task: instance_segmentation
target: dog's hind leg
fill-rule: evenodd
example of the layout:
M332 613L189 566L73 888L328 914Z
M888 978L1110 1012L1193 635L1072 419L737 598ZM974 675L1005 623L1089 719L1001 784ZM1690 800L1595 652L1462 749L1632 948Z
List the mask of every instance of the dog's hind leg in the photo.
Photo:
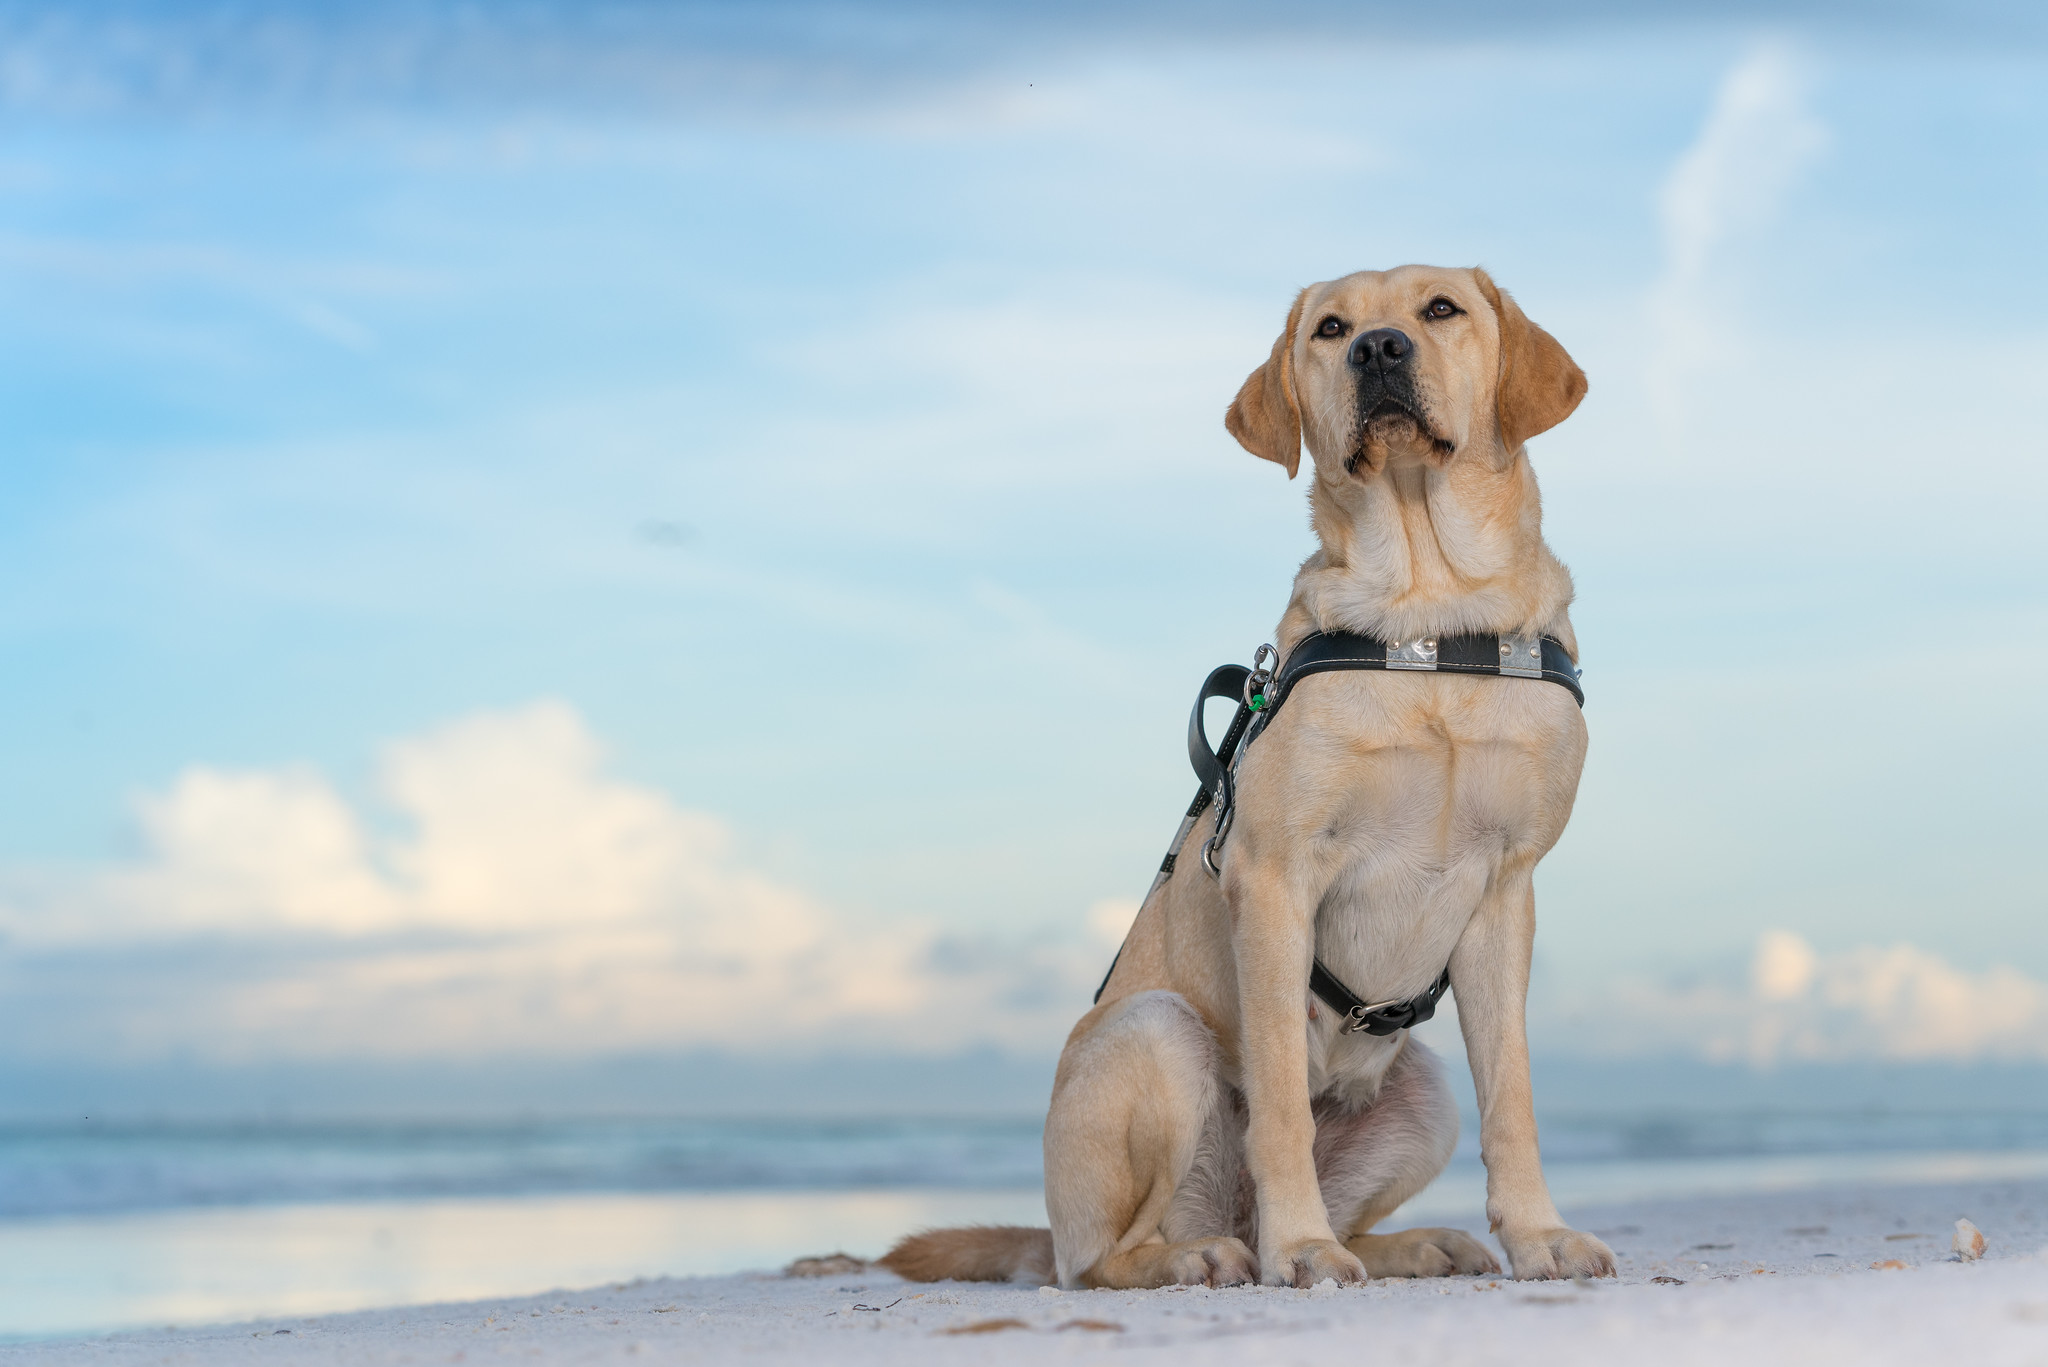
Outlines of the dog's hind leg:
M1455 1229L1423 1228L1388 1234L1369 1234L1372 1227L1417 1193L1441 1172L1456 1145L1458 1113L1437 1059L1424 1045L1410 1037L1382 1080L1377 1096L1364 1108L1333 1098L1318 1102L1315 1153L1319 1183L1333 1228L1373 1277L1416 1277L1499 1272L1495 1257L1471 1235Z
M1059 1282L1068 1287L1146 1288L1177 1284L1227 1285L1257 1280L1257 1260L1226 1224L1169 1243L1165 1230L1177 1193L1193 1168L1219 1104L1215 1039L1197 1012L1177 993L1150 990L1113 1003L1070 1042L1061 1060L1045 1131L1046 1195Z

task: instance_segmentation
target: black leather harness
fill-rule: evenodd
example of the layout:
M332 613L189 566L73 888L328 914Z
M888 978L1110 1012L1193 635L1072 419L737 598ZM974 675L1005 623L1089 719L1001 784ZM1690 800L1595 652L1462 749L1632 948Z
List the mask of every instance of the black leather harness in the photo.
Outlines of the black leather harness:
M1549 636L1477 634L1384 641L1358 634L1316 632L1299 642L1276 673L1263 667L1273 648L1262 645L1253 666L1223 665L1210 673L1199 694L1189 721L1188 752L1202 786L1184 816L1145 901L1173 876L1178 855L1195 823L1212 804L1217 808L1215 833L1201 846L1201 861L1212 876L1221 876L1217 862L1235 814L1235 773L1245 751L1270 724L1303 677L1333 670L1419 671L1541 679L1566 687L1581 707L1585 704L1579 671L1561 642ZM1372 1003L1346 987L1316 956L1308 982L1312 993L1345 1017L1345 1032L1386 1036L1430 1019L1451 982L1448 966L1428 990L1408 1000ZM1204 723L1205 705L1214 698L1238 699L1239 707L1219 746L1210 748ZM1121 956L1120 948L1094 998L1098 1003Z

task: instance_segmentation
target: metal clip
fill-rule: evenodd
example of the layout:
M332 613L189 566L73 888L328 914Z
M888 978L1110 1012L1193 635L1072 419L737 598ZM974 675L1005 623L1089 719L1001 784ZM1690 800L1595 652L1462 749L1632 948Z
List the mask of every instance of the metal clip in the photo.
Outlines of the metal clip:
M1260 645L1255 652L1253 664L1247 675L1242 694L1242 700L1245 706L1255 712L1263 710L1272 703L1270 697L1263 696L1274 675L1272 665L1277 664L1278 658L1276 648L1269 643Z

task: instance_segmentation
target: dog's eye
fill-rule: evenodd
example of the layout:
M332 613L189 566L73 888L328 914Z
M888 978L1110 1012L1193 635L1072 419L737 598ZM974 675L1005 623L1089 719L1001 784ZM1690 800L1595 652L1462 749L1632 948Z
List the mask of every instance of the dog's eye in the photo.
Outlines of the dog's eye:
M1345 331L1345 326L1341 320L1334 316L1328 316L1322 320L1317 329L1317 335L1324 337L1340 337Z
M1429 304L1424 311L1424 317L1431 319L1445 319L1464 312L1447 298L1438 297Z

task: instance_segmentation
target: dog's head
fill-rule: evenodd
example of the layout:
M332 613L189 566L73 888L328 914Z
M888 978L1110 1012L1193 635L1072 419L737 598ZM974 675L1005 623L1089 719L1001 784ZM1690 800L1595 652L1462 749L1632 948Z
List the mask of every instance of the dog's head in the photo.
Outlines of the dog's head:
M1568 418L1587 391L1584 374L1556 340L1529 319L1483 270L1405 266L1383 272L1364 272L1309 287L1298 296L1268 361L1252 372L1226 414L1226 427L1248 450L1296 474L1303 440L1327 481L1363 478L1396 463L1447 463L1463 452L1483 449L1495 460L1511 460L1526 440Z

